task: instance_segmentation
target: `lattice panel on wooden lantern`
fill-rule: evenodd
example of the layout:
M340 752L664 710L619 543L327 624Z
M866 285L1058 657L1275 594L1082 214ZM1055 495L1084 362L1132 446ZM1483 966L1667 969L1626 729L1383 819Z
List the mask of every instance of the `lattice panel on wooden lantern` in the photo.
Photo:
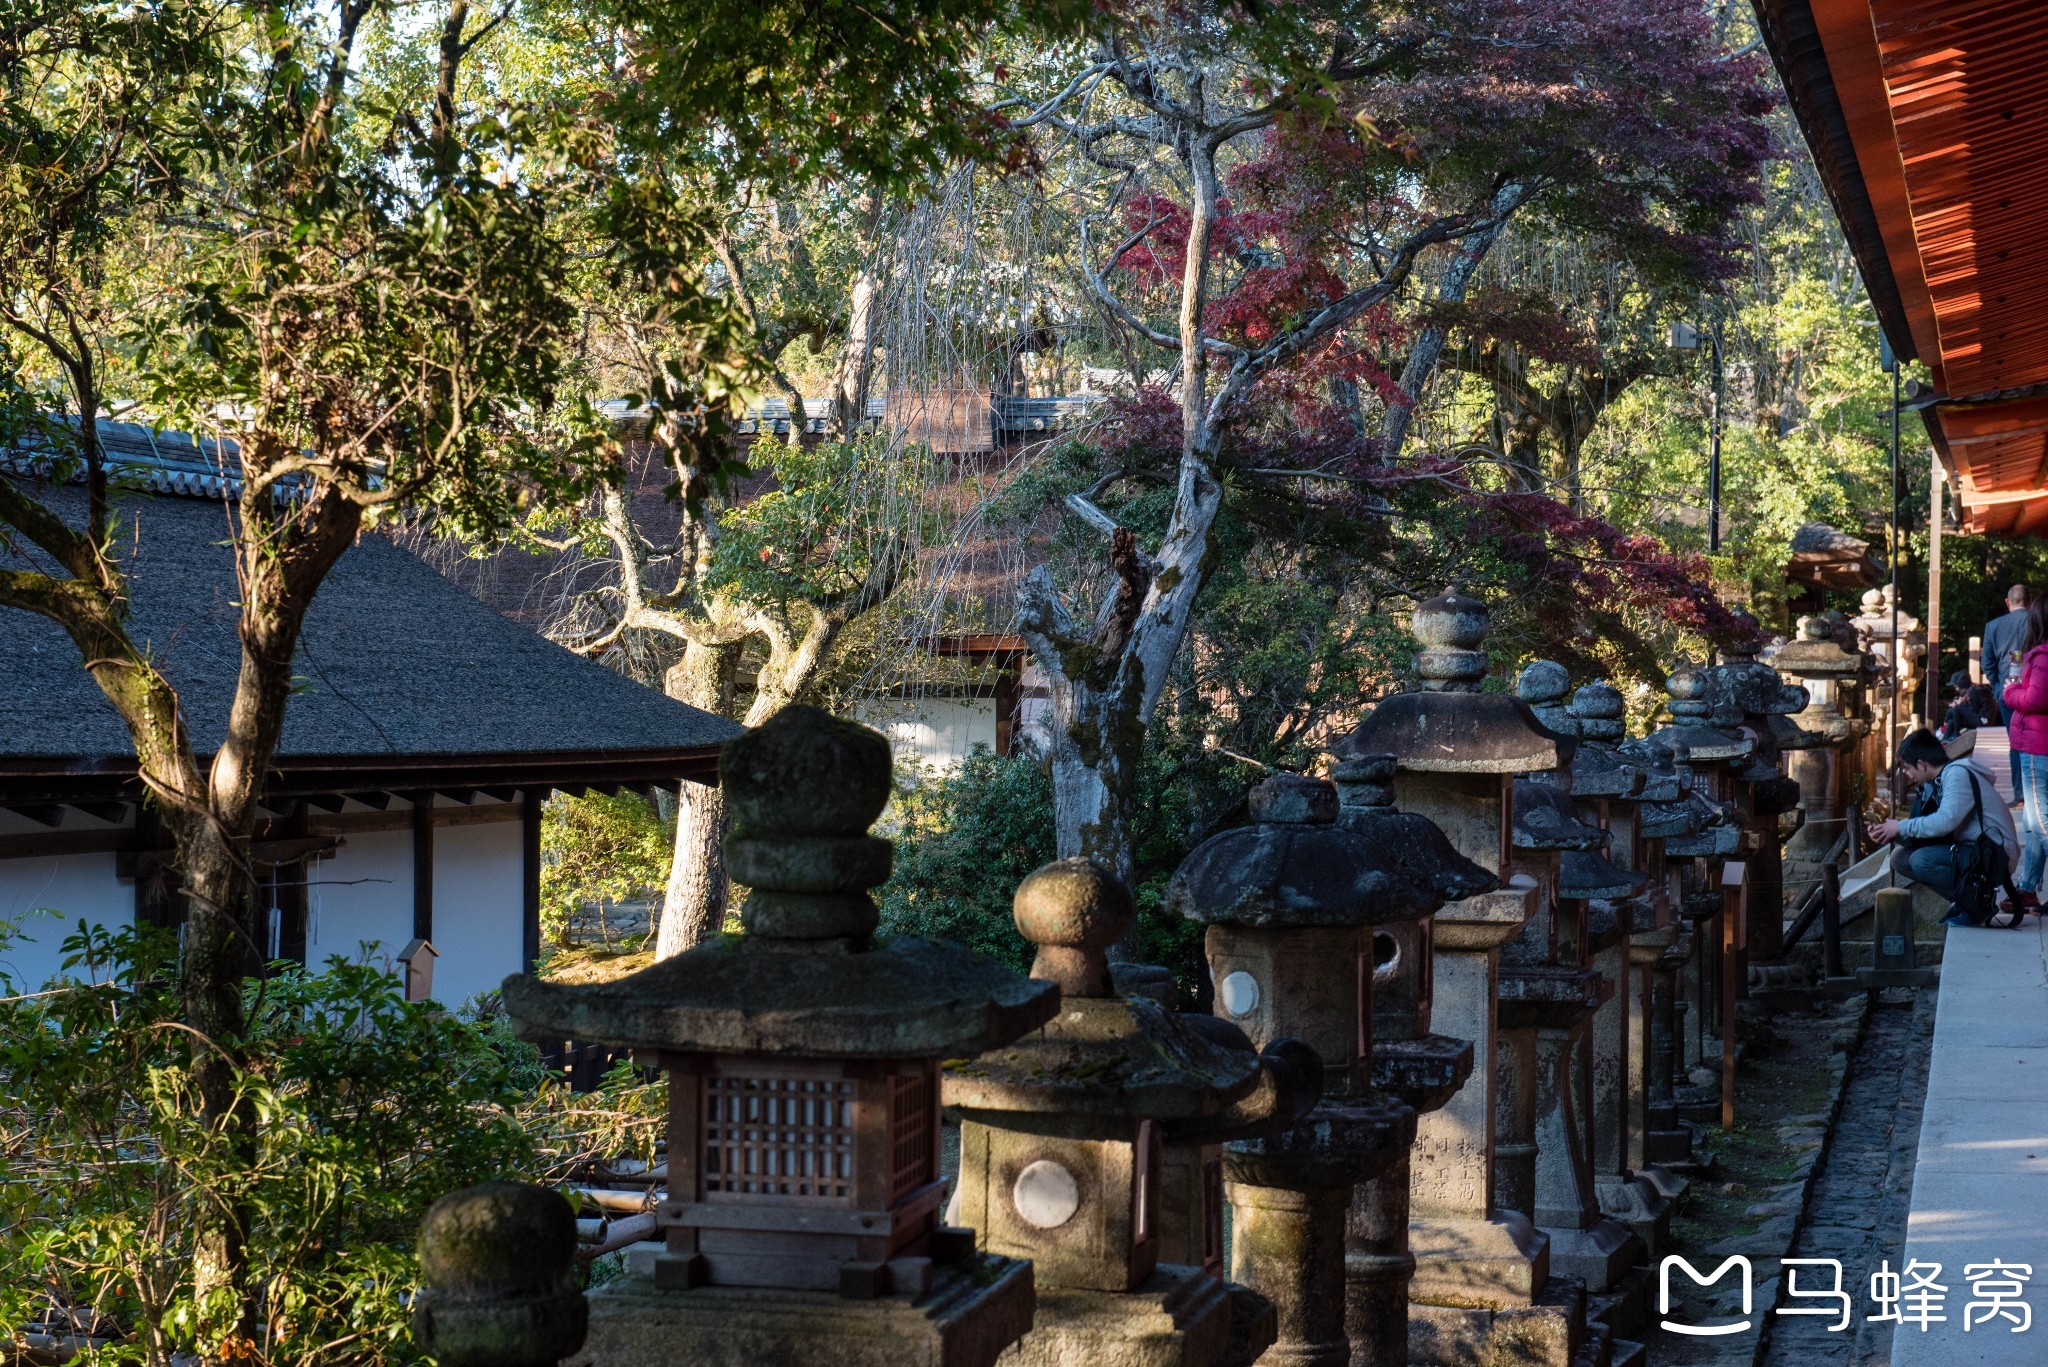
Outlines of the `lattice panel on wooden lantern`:
M703 1187L706 1201L845 1204L851 1203L855 1163L854 1082L844 1078L821 1074L720 1071L704 1078L704 1146Z
M896 1073L890 1079L890 1110L891 1170L890 1199L892 1203L936 1178L934 1158L933 1074L925 1069Z

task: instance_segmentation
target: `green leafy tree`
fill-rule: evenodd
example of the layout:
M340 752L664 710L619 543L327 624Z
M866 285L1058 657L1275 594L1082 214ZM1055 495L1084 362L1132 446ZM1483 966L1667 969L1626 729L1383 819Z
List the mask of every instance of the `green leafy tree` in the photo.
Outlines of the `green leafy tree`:
M549 804L542 833L541 908L543 930L566 946L570 919L581 905L632 900L656 895L665 880L673 837L669 826L645 799L625 792L617 795L556 796Z
M365 526L406 511L482 540L503 531L527 502L584 498L619 467L607 428L576 394L568 365L595 284L663 342L646 390L687 504L718 488L731 469L730 423L757 371L746 321L704 283L710 249L702 187L738 183L770 163L802 175L916 173L995 136L967 107L980 35L1013 9L990 0L735 8L705 0L594 2L543 35L555 44L576 23L599 39L551 82L501 81L491 63L529 16L447 0L425 15L376 0L246 6L212 0L117 8L64 1L0 4L0 318L5 374L23 376L4 437L34 436L52 477L83 479L83 506L0 479L0 521L12 559L0 572L0 605L42 614L61 625L130 734L144 791L163 815L189 916L178 980L195 1115L253 1170L267 1121L239 1082L253 1060L244 988L256 927L248 847L289 694L300 625L327 572ZM210 438L241 479L233 510L242 657L224 735L195 744L177 688L127 621L132 555L94 423L117 397ZM246 1341L256 1326L252 1205L235 1197L195 1206L195 1296L209 1353ZM1075 17L1079 6L1034 9L1049 22Z

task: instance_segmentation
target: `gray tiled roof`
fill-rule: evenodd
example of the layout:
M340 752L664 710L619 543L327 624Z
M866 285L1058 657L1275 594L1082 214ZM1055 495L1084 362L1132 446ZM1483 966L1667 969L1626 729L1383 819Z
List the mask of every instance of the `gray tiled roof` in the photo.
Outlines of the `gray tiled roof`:
M300 686L290 702L278 757L608 755L704 749L740 733L737 724L675 701L566 650L501 616L382 535L367 535L336 564L308 614L297 664ZM138 482L161 493L124 490L116 495L133 590L131 630L162 661L181 699L196 749L210 753L222 737L239 660L235 576L220 474L188 440L151 464L147 452L121 454L146 464ZM23 611L0 607L0 761L36 758L119 759L133 757L125 728L81 666L75 645L55 623ZM69 517L83 517L83 490L39 485L36 494ZM22 564L0 548L0 564Z

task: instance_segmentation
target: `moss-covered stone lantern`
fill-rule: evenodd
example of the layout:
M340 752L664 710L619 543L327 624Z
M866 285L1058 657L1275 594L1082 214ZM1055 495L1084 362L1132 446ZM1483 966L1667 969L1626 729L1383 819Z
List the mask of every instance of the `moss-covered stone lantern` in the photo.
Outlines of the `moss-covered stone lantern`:
M1243 1027L1255 1043L1296 1036L1314 1049L1324 1062L1324 1101L1278 1135L1240 1141L1226 1147L1234 1275L1275 1302L1280 1326L1273 1361L1345 1367L1370 1346L1347 1337L1346 1228L1356 1186L1397 1165L1414 1136L1414 1110L1372 1087L1374 999L1373 932L1378 926L1417 921L1436 909L1442 897L1415 857L1402 864L1384 859L1378 843L1339 823L1338 791L1327 782L1287 775L1265 781L1249 796L1253 824L1216 835L1190 854L1169 883L1162 905L1206 926L1206 949L1219 1012ZM1405 1280L1388 1279L1378 1288L1382 1303L1356 1316L1406 1351Z
M1472 1071L1473 1047L1469 1041L1431 1033L1434 968L1434 918L1385 922L1360 933L1371 948L1373 971L1372 1086L1426 1115L1442 1108L1464 1087ZM1352 1367L1407 1367L1407 1301L1416 1263L1409 1243L1413 1147L1385 1172L1357 1186L1346 1236L1346 1330L1353 1347ZM1496 877L1459 853L1431 820L1396 809L1392 790L1396 769L1392 756L1368 755L1345 760L1333 772L1340 796L1339 824L1372 843L1380 863L1433 886L1440 903L1485 895L1499 888Z
M890 795L891 753L879 732L797 705L725 747L719 770L733 822L725 851L734 880L751 889L738 935L724 936L614 982L573 987L515 975L503 987L507 1011L526 1034L623 1044L668 1075L668 1195L656 1212L666 1251L592 1295L589 1340L581 1360L613 1367L686 1361L698 1364L988 1364L1032 1322L1032 1283L1026 1263L975 1253L970 1235L941 1227L939 1063L1005 1045L1051 1018L1059 992L960 947L907 937L876 944L877 911L867 891L889 875L891 845L866 833Z
M1580 1309L1548 1288L1549 1244L1524 1215L1498 1207L1494 1172L1500 950L1536 915L1537 884L1513 869L1515 776L1555 770L1570 763L1576 742L1542 725L1521 699L1482 691L1488 668L1485 603L1455 590L1417 606L1414 619L1420 689L1385 699L1334 748L1341 762L1388 754L1395 760L1394 796L1403 811L1428 818L1460 853L1498 881L1498 888L1447 904L1433 917L1432 1031L1473 1043L1472 1076L1438 1111L1421 1116L1413 1159L1411 1245L1416 1267L1410 1290L1410 1356L1417 1364L1473 1360L1508 1344L1542 1341L1570 1355L1585 1327Z
M1082 1367L1099 1362L1170 1363L1180 1367L1211 1367L1231 1349L1230 1289L1203 1267L1160 1262L1161 1148L1169 1137L1219 1140L1290 1120L1305 1107L1299 1071L1230 1044L1146 997L1117 995L1106 951L1126 934L1134 915L1128 892L1111 871L1085 858L1049 864L1026 879L1015 894L1015 921L1021 933L1038 947L1032 975L1060 986L1060 1012L1041 1029L1004 1048L946 1066L943 1095L962 1120L958 1213L990 1254L1032 1260L1039 1304L1032 1331L1006 1361L1022 1367Z

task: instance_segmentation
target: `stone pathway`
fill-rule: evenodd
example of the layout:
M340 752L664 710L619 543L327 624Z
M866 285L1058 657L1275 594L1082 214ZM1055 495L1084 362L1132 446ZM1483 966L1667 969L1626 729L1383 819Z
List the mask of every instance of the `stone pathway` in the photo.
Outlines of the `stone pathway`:
M1838 1118L1810 1191L1792 1257L1835 1258L1843 1265L1843 1289L1852 1296L1855 1322L1846 1331L1830 1332L1833 1318L1769 1315L1769 1339L1761 1360L1769 1367L1883 1367L1891 1361L1891 1324L1868 1324L1868 1275L1887 1259L1896 1271L1906 1230L1935 1013L1935 992L1924 991L1875 1004L1866 1021L1863 1043L1851 1067ZM1806 1269L1798 1277L1801 1290L1825 1284L1825 1269Z

